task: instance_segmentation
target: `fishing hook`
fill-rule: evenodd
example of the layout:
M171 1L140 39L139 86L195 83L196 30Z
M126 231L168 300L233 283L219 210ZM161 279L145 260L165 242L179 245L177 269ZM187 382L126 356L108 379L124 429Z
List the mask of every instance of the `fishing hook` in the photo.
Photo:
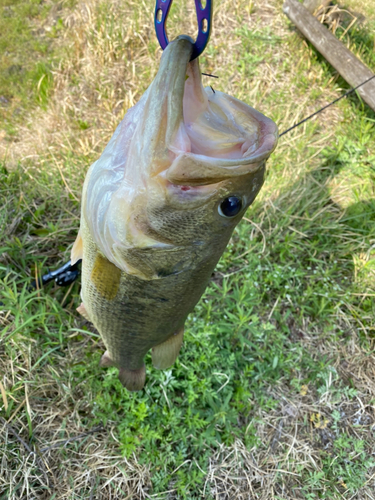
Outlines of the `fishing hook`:
M204 8L203 5L203 0L195 0L198 29L198 35L193 45L193 51L191 57L191 61L198 57L205 49L210 36L212 23L212 0L206 0ZM169 40L166 31L166 23L170 8L172 4L173 0L156 0L155 14L154 19L156 34L160 45L163 50L168 46Z

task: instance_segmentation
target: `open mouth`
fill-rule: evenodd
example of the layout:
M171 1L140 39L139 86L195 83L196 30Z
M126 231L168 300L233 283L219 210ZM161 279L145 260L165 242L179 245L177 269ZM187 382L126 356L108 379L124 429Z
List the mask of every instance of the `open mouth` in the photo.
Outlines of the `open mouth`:
M183 100L183 123L186 133L185 151L214 158L242 159L258 148L259 122L252 116L235 106L230 98L221 92L215 91L210 87L204 89L201 82L201 75L197 59L188 64Z
M150 92L156 92L160 106L159 111L165 115L163 140L169 152L169 168L163 165L164 174L171 183L189 185L204 185L255 171L276 147L278 135L277 127L274 122L246 104L219 91L215 91L210 87L203 89L198 60L189 61L192 44L186 37L182 36L173 41L166 49L163 55L158 75L155 79L155 86Z
M182 100L182 107L179 123L172 123L178 127L175 134L171 134L172 141L168 144L170 150L176 154L189 153L206 157L227 160L238 160L250 163L260 160L262 156L268 156L276 146L277 138L277 128L273 122L257 111L244 103L219 91L215 91L211 87L203 88L199 66L197 59L187 63L186 54L189 50L189 41L183 36L172 42L173 47L167 47L164 56L168 61L166 65L169 71L181 74L179 78L171 78L165 75L164 82L168 82L169 90L173 99L177 102ZM185 55L185 65L181 55Z

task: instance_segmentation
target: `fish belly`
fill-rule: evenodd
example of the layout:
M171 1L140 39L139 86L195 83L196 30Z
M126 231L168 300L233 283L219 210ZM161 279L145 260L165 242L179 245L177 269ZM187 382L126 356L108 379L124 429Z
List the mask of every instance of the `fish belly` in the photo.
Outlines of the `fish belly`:
M212 271L212 263L208 262L206 268L202 267L196 279L187 271L156 279L147 280L128 274L117 267L101 254L91 236L87 226L82 219L83 252L82 269L82 301L88 316L101 335L107 350L107 358L111 360L111 364L121 369L132 370L140 370L144 365L144 357L150 349L168 341L173 344L170 339L181 332L186 318L199 299L205 288Z

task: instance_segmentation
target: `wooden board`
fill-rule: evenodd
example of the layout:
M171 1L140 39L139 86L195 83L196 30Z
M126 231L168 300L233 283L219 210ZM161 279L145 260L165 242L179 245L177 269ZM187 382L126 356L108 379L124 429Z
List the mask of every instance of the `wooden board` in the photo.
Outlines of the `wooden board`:
M367 66L366 66L348 49L300 3L296 0L286 0L283 6L283 11L299 30L337 71L353 88L375 75ZM358 89L357 92L368 105L375 111L375 78Z

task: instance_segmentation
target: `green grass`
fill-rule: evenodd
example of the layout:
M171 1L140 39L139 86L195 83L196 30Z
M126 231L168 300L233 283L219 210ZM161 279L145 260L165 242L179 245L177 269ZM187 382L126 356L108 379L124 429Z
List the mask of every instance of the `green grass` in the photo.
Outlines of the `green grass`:
M0 380L6 394L0 398L2 461L7 465L0 481L0 499L24 498L33 494L42 498L116 497L175 499L221 498L336 499L363 498L373 490L375 465L372 432L374 397L372 354L374 345L374 283L375 255L374 150L375 116L354 96L283 138L268 164L268 176L260 195L235 232L202 299L188 319L184 346L174 368L160 373L152 368L150 356L146 359L147 380L144 392L128 393L118 381L116 370L97 367L104 347L97 332L74 311L79 304L79 282L67 290L50 285L41 291L29 288L34 277L67 261L79 225L79 194L87 164L99 154L94 147L84 154L83 146L97 123L103 142L111 133L113 115L104 126L102 114L90 115L84 99L65 115L66 143L52 137L53 155L42 148L37 159L20 160L17 168L2 160L0 178L0 285L1 295ZM223 60L228 34L215 36L202 61L202 68L221 72L215 86L251 103L273 118L283 129L340 94L341 84L317 54L288 29L288 20L274 14L251 30L236 23L230 26L231 41L241 40ZM119 44L127 10L101 3L92 14L97 36L87 28L88 38L106 65L107 84L85 73L76 60L63 59L62 67L69 68L67 95L73 101L86 83L89 106L112 109L113 95L123 94L116 75L120 64L132 71ZM138 85L147 85L155 68L147 61L156 46L150 34L141 32L149 43L127 41L128 50L140 55L134 62L148 77ZM370 33L362 28L348 34L357 50ZM16 11L21 26L42 10L31 10ZM45 109L54 98L54 80L48 82ZM136 21L135 30L142 30L152 8ZM18 82L20 96L30 88L27 79ZM83 434L102 423L105 429L88 436ZM30 455L8 425L36 455ZM262 10L253 9L254 22L261 18ZM18 134L18 120L6 118ZM94 86L102 97L98 101L90 86ZM134 87L141 78L134 71ZM80 439L63 444L65 440L75 436ZM74 37L65 27L64 35ZM281 11L281 1L273 2Z
M53 87L52 65L55 58L55 41L63 26L58 9L62 7L58 2L51 0L44 2L40 0L11 0L0 0L0 93L1 99L0 116L7 126L8 133L14 124L24 116L24 111L32 106L39 106L46 107L49 95Z

